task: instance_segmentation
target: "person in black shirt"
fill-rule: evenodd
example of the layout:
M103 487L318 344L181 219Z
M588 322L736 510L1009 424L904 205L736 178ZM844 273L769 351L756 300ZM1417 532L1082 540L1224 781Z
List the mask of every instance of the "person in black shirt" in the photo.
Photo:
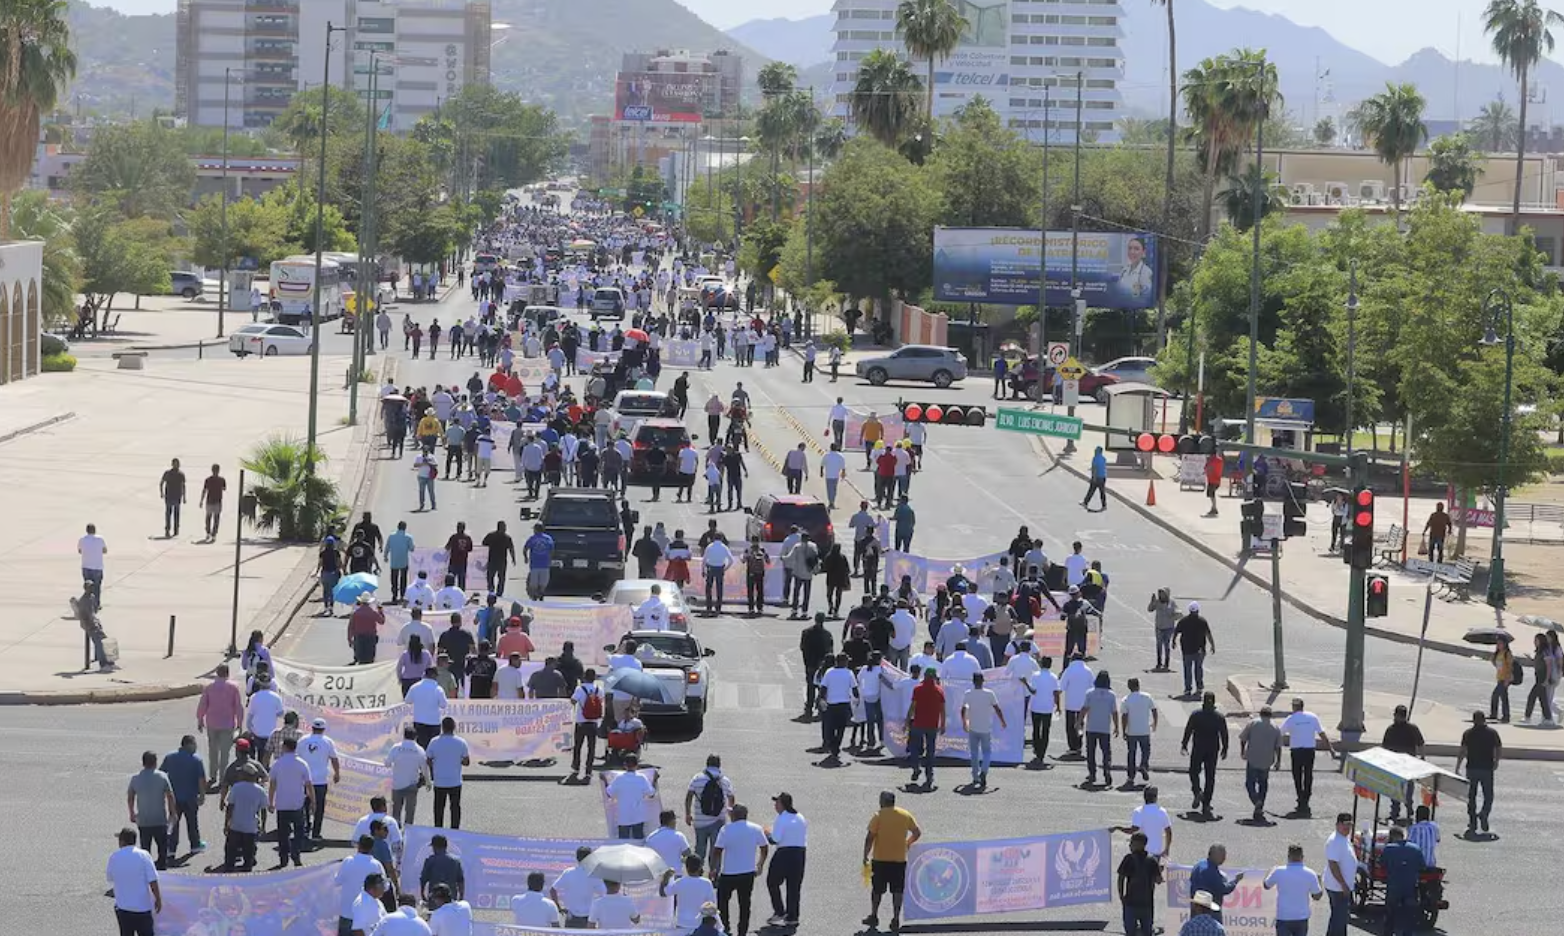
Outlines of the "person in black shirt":
M372 573L378 571L379 563L374 550L365 537L361 529L355 528L352 540L346 549L348 569L349 573Z
M458 521L455 532L448 540L445 547L449 555L448 564L448 574L455 576L457 586L464 590L467 588L467 577L468 559L473 547L473 541L470 535L466 533L466 522Z
M331 616L335 614L335 602L333 591L341 576L341 557L338 551L336 537L327 535L324 539L319 552L317 570L322 588L323 616Z
M866 665L872 648L865 635L867 629L860 624L853 627L851 637L843 643L842 650L846 656L852 668L856 670Z
M1117 872L1118 892L1122 907L1125 936L1152 936L1155 908L1155 888L1163 879L1160 861L1147 852L1148 836L1143 832L1134 832L1130 840L1130 852L1122 859Z
M1460 774L1463 761L1467 768L1465 774L1471 786L1468 797L1468 823L1466 834L1469 838L1474 835L1479 824L1484 833L1489 832L1489 817L1492 805L1494 772L1502 753L1502 742L1498 733L1487 725L1484 713L1479 710L1472 714L1472 727L1463 733L1454 770ZM1479 793L1484 800L1480 811L1477 804Z
M627 542L633 540L635 524L638 518L637 512L632 509L627 498L622 497L620 512L621 525ZM703 540L702 545L703 550L707 541Z
M643 529L641 537L635 540L631 548L631 555L637 560L638 577L644 579L651 579L656 578L656 563L662 556L662 549L652 537L653 527L647 524Z
M491 647L488 641L481 641L477 647L477 655L465 661L464 667L469 685L469 697L473 699L488 699L494 697L494 682L498 669L498 663L491 655ZM442 647L445 641L442 634Z
M664 481L668 458L666 451L660 446L655 444L646 450L644 462L652 488L652 501L658 501L660 497L660 490Z
M1228 753L1229 735L1225 719L1216 708L1215 693L1205 692L1202 698L1202 708L1189 716L1180 750L1189 756L1189 774L1193 796L1191 809L1199 809L1205 819L1212 818L1211 806L1218 756L1226 760Z
M1215 653L1215 642L1208 622L1201 616L1199 602L1191 602L1185 615L1174 627L1174 637L1180 646L1183 668L1184 695L1189 696L1204 691L1203 681L1203 664L1208 645L1211 653Z
M890 654L889 642L894 633L894 626L889 617L880 606L876 603L874 613L867 625L867 638L871 648L884 656Z
M364 511L360 521L350 531L350 537L356 537L362 534L372 550L379 551L383 545L383 538L380 528L373 522L371 512Z
M813 717L815 709L815 699L818 688L815 677L822 664L832 656L834 642L832 636L824 626L825 614L817 611L814 616L814 623L801 632L799 649L803 659L806 684L806 703L803 717L807 720Z
M584 667L579 658L575 656L573 641L565 641L562 645L561 653L557 661L557 669L565 679L567 688L566 697L572 695L584 676Z
M498 521L495 530L485 536L481 543L488 549L485 576L489 593L503 593L508 565L516 561L513 539L508 535L505 521Z
M171 460L171 466L160 478L160 491L165 507L165 539L178 535L181 505L186 501L186 478L180 467L180 460L176 458Z
M875 613L873 595L865 594L861 600L861 604L848 610L841 632L841 638L845 643L855 626L865 628L873 618Z
M465 681L467 671L466 660L473 650L475 641L473 635L462 627L462 618L460 612L452 612L450 616L450 627L437 638L437 649L449 657L453 676L459 685ZM491 697L486 693L483 698Z
M1425 743L1423 735L1416 725L1409 720L1408 708L1404 705L1397 705L1394 711L1393 723L1385 729L1381 744L1386 750L1421 758ZM1401 804L1400 800L1392 800L1390 807L1390 816L1392 823L1398 819ZM1408 800L1407 807L1410 816L1412 809L1412 804Z

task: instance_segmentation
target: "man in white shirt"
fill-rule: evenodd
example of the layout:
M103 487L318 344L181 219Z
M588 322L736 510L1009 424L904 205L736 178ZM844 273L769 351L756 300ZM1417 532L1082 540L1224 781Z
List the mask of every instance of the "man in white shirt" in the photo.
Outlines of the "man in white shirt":
M721 870L711 850L715 839L728 817L730 809L736 802L732 781L722 771L720 754L709 754L703 771L693 776L687 785L684 801L685 822L695 831L694 853L714 871ZM714 788L708 791L708 787L713 784Z
M369 835L357 839L357 851L339 864L334 876L334 881L339 887L340 894L339 907L339 931L354 922L354 911L359 895L364 893L370 875L380 875L383 883L385 871L380 862L372 855L374 840Z
M1323 893L1318 873L1304 864L1303 846L1294 844L1288 847L1287 864L1275 867L1264 877L1263 888L1277 890L1275 920L1278 936L1306 936L1311 912L1310 900L1318 901Z
M956 645L956 650L942 662L939 672L943 683L960 689L962 683L972 680L982 672L983 667L976 657L967 651L967 645L964 641Z
M840 753L843 736L851 718L851 703L857 688L857 680L853 670L849 668L849 658L844 652L836 655L834 666L821 676L820 688L824 696L826 707L824 715L826 721L827 757L821 762L822 766L834 766L840 764Z
M95 524L88 524L85 529L85 534L78 540L78 552L81 557L82 578L84 582L90 582L93 586L93 592L97 602L95 610L101 608L102 596L102 585L104 570L104 560L107 550L105 539L97 535Z
M521 653L513 652L507 657L507 665L495 672L496 699L522 699L526 697L526 673L522 666Z
M986 789L987 774L991 759L992 722L997 718L1002 728L1008 727L996 693L985 688L983 675L980 670L971 675L972 688L964 696L961 711L963 729L968 733L969 755L973 785L980 790ZM960 653L947 662L947 667L959 657Z
M797 810L790 793L782 792L772 798L777 817L768 836L776 848L767 877L767 885L774 912L767 924L796 928L799 921L801 887L805 869L808 822Z
M1074 541L1072 545L1072 554L1066 558L1064 565L1066 570L1066 586L1078 586L1084 579L1089 568L1088 561L1082 553L1083 547L1081 541Z
M659 815L659 825L644 841L645 846L657 852L671 870L679 868L685 855L691 851L688 839L677 828L677 813L670 809L663 809Z
M419 746L426 748L439 732L440 721L449 704L444 689L438 684L436 668L431 667L426 669L424 677L408 689L405 699L412 707L412 720Z
M722 611L723 594L725 587L724 579L727 568L733 564L734 556L725 541L719 537L711 541L703 552L702 558L705 581L705 590L706 612L708 616L720 615Z
M640 921L641 917L632 898L622 893L620 883L615 881L605 881L606 894L593 900L588 919L593 928L607 930L625 930L634 928Z
M659 895L674 899L676 932L686 932L700 925L702 905L709 903L715 904L717 899L716 889L703 872L703 864L699 856L691 854L683 859L684 876L676 877L677 872L671 868L663 876L659 884Z
M638 642L627 637L622 643L618 653L610 654L608 663L610 672L614 670L623 668L640 669L644 668L637 654L640 647Z
M382 902L387 883L386 877L382 872L377 871L367 875L362 884L362 889L355 895L348 917L349 921L348 930L350 936L371 936L378 933L380 924L387 917Z
M1129 692L1121 701L1120 707L1123 723L1123 732L1127 745L1127 783L1133 784L1138 762L1143 781L1149 782L1149 755L1151 734L1159 725L1160 715L1153 697L1141 691L1139 678L1130 678L1127 682Z
M938 673L940 668L940 661L935 652L935 643L931 641L925 641L921 652L910 657L908 664L909 671L915 666L922 672L932 671Z
M327 723L324 718L315 718L312 723L312 733L301 739L298 745L298 753L309 768L311 782L314 788L314 798L311 837L317 841L321 840L325 806L330 783L340 783L340 765L335 744L325 733Z
M1008 675L1023 683L1040 669L1034 655L1035 649L1030 640L1018 637L1007 643L1005 666Z
M1051 671L1051 658L1043 656L1036 672L1022 681L1028 692L1028 708L1032 724L1033 763L1042 764L1045 760L1050 737L1052 719L1061 709L1062 690L1058 679Z
M732 810L732 821L726 824L716 839L716 860L721 870L717 882L718 902L724 931L748 934L753 887L760 870L764 867L769 850L769 841L761 827L748 820L748 809L742 804L735 804ZM738 898L738 921L736 930L731 926L728 912L730 897L736 894Z
M415 824L416 806L419 789L428 782L427 758L423 749L418 743L416 731L411 725L404 729L403 740L397 743L387 754L386 763L392 773L391 827L393 836L400 842L400 834L397 823L409 825ZM355 840L367 833L367 822L360 820L363 832L355 831Z
M678 484L676 492L675 502L682 500L688 502L692 499L694 483L700 467L701 455L693 446L686 446L678 451L676 462L678 477Z
M665 631L669 629L668 609L661 595L661 585L653 584L650 589L650 594L634 611L633 620L636 628L644 630Z
M268 794L268 807L278 817L276 827L279 858L278 869L284 867L290 860L297 866L302 866L301 858L308 829L309 807L315 794L307 764L297 756L298 739L290 737L284 740L280 754L270 766Z
M426 745L434 793L434 825L444 827L445 805L449 802L451 809L451 829L460 829L462 810L461 798L463 783L462 769L470 764L470 752L466 741L455 734L456 720L447 716L441 720L440 734Z
M1326 930L1327 936L1344 936L1348 931L1348 922L1350 915L1350 903L1356 881L1357 859L1352 840L1352 815L1348 813L1339 813L1336 818L1335 831L1326 839L1325 850L1326 868L1322 877L1330 909L1329 921Z
M422 619L422 607L413 607L410 613L410 620L400 629L397 639L397 646L407 646L409 637L417 635L420 639L421 645L426 651L436 646L434 634L432 627Z
M1164 858L1169 855L1173 839L1171 816L1158 802L1158 789L1154 786L1147 786L1143 791L1143 804L1133 811L1128 826L1115 828L1116 830L1128 833L1140 832L1146 834L1148 853L1155 857Z
M431 926L420 917L417 907L417 897L412 894L401 894L398 898L398 907L396 912L385 915L379 925L374 931L374 936L432 936Z
M642 841L645 836L645 813L648 805L657 801L656 770L650 770L645 773L638 770L638 758L632 753L625 756L626 768L610 781L605 773L602 778L607 796L613 801L616 818L617 838L625 840Z
M889 650L887 660L900 669L906 670L912 643L915 635L917 621L906 599L898 599L896 609L889 615L893 630L888 642Z
M280 695L273 691L268 682L265 688L259 689L250 696L245 708L245 729L254 736L256 744L255 756L263 765L268 764L272 755L279 752L271 751L269 743L285 710L285 705Z
M1293 698L1292 703L1292 712L1279 726L1283 740L1288 748L1297 799L1296 816L1309 817L1317 743L1322 746L1334 756L1334 749L1318 717L1313 713L1305 710L1303 698Z
M444 586L435 595L435 608L444 611L458 611L466 605L466 594L456 583L455 575L446 575Z
M542 893L545 882L544 873L534 870L527 875L527 892L512 898L510 904L514 922L517 926L530 927L559 927L559 907Z
M465 900L453 900L449 885L441 882L430 887L427 904L432 910L429 921L431 936L473 936L473 915L470 905Z
M117 834L119 848L109 856L106 867L106 878L113 890L115 911L120 933L138 936L150 936L154 931L154 915L162 911L162 902L158 874L153 857L146 851L137 847L138 831L135 827L125 827Z
M1086 694L1094 687L1095 673L1078 653L1060 675L1060 686L1063 696L1067 741L1070 755L1081 754L1081 711L1084 706Z
M792 450L788 451L784 457L783 470L788 494L801 494L803 480L807 472L807 456L805 450L805 443L801 442Z
M607 893L604 883L583 869L580 865L593 851L592 847L583 845L577 848L575 855L577 864L561 873L551 885L548 897L565 912L565 928L588 928L590 914L594 900Z
M829 426L833 441L833 450L839 451L845 442L845 426L849 413L848 408L844 405L842 397L837 397L834 405L830 408L828 416Z
M820 466L820 476L824 479L827 495L828 509L836 510L836 497L840 482L845 473L846 467L846 457L840 452L840 442L833 442L830 450L821 457Z
M414 582L408 586L404 595L404 602L407 607L423 610L433 608L435 604L436 595L434 590L428 581L428 574L426 570L420 570ZM425 646L434 646L432 642Z

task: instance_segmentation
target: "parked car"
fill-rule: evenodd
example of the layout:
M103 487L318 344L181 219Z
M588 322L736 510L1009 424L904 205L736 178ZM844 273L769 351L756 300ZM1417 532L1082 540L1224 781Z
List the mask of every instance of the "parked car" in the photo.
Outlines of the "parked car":
M953 382L966 379L967 363L963 355L953 349L928 345L906 345L887 355L858 360L855 373L877 387L890 380L930 382L941 388L949 387Z
M555 487L550 489L537 520L545 532L554 539L555 546L551 561L552 576L557 579L589 578L606 583L616 581L622 576L625 566L626 544L614 493L606 489ZM524 526L528 518L523 516Z
M182 271L171 271L170 276L171 287L167 295L178 295L188 300L192 300L203 294L205 287L204 279L193 273Z
M602 287L595 289L589 303L589 311L591 320L595 322L600 318L606 318L611 317L617 320L623 320L626 308L624 293L618 287Z
M641 699L642 716L661 717L683 716L690 719L698 731L708 710L711 691L712 674L708 661L716 652L703 646L688 632L631 630L626 636L638 644L637 658L642 664L643 670L656 678L662 691L661 699ZM640 672L629 668L621 668L609 672L604 682L605 691L612 692L616 683L626 674Z
M672 630L688 632L689 628L689 610L678 585L670 581L653 579L624 579L614 583L605 596L604 603L622 605L636 609L650 597L652 585L660 586L660 599L667 609L669 626ZM633 627L640 629L644 622L636 616Z
M308 333L299 327L279 324L256 323L243 326L229 334L229 350L241 358L250 354L268 356L309 354L314 343Z
M692 444L691 436L686 426L677 419L656 417L643 419L636 423L630 438L632 454L628 471L629 483L650 484L652 477L646 462L646 453L655 447L662 449L667 455L664 471L663 483L670 484L676 479L678 452Z
M780 543L788 536L792 527L796 526L810 535L823 552L836 541L828 507L819 498L809 495L762 495L753 508L744 508L748 518L746 522L746 540L759 536L762 543Z

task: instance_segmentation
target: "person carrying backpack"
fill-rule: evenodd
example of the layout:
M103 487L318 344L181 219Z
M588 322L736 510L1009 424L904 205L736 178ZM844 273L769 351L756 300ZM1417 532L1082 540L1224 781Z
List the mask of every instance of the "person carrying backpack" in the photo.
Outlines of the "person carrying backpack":
M596 674L595 669L587 669L571 697L574 710L574 737L571 781L581 769L581 754L583 742L587 749L583 782L589 782L595 760L595 747L600 724L605 708L603 689L595 684Z
M688 786L684 802L685 822L693 828L695 835L694 854L702 858L715 873L721 873L711 852L718 833L726 823L728 813L735 801L732 783L722 772L720 755L709 754L704 769L693 777Z

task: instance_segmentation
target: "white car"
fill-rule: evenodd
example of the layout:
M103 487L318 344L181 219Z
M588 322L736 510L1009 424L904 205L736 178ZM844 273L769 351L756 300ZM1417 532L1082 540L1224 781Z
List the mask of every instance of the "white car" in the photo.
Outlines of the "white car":
M603 600L608 604L626 605L634 611L650 597L652 585L661 586L660 597L667 611L670 630L685 632L689 631L689 611L678 585L667 580L647 579L625 579L613 583ZM640 615L635 615L633 623L634 628L641 629L644 623Z
M305 331L295 326L263 323L244 325L229 335L229 349L239 357L255 354L263 356L292 355L309 355L314 342Z
M675 413L675 407L669 393L659 391L620 390L611 406L613 417L610 427L610 433L628 432L642 419L671 416Z
M591 320L595 322L601 317L606 318L611 317L621 321L624 317L626 309L626 304L623 292L618 287L600 287L595 290L589 302L589 311Z
M625 636L638 644L636 656L642 664L643 670L625 668L610 670L604 682L605 689L611 691L625 674L644 672L656 678L662 695L656 699L641 697L641 711L644 716L659 717L682 716L692 718L698 727L707 713L711 691L712 677L708 660L716 653L711 649L702 647L696 638L686 632L633 630Z

